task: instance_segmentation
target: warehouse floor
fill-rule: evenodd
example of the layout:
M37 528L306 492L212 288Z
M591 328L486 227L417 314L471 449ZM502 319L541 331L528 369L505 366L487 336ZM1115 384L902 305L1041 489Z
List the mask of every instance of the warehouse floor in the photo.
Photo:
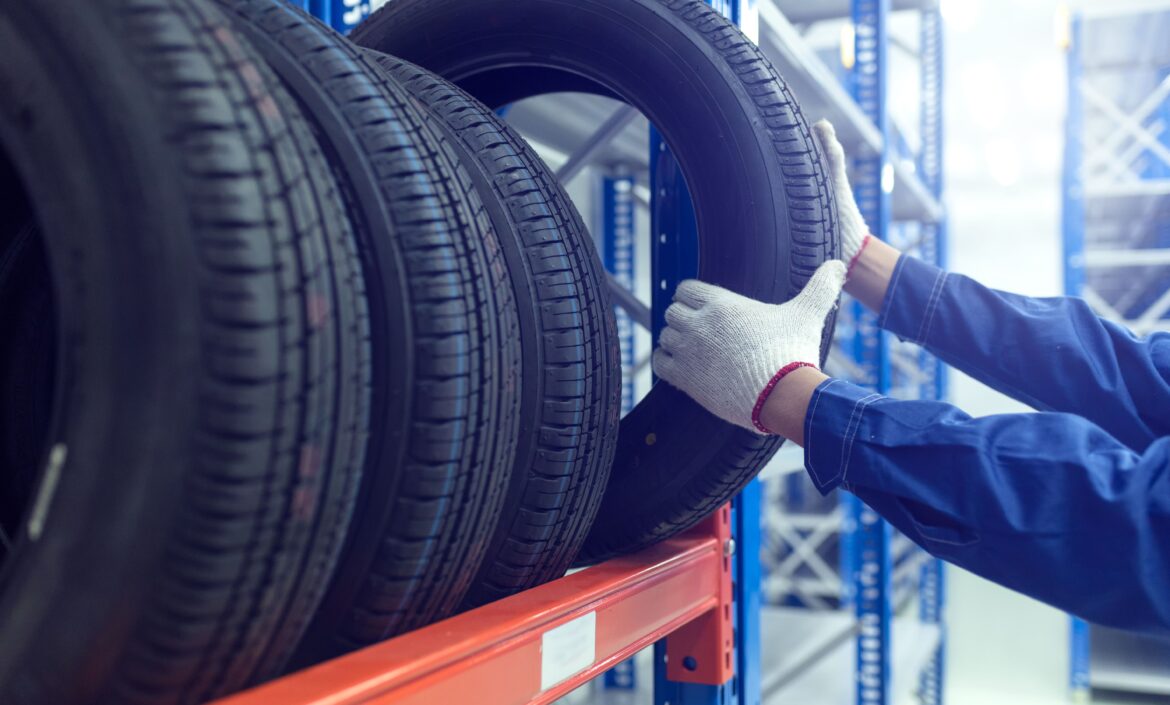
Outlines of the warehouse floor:
M1068 641L1069 620L1066 615L1052 608L1002 588L956 568L949 568L948 619L949 627L945 701L950 705L999 705L1006 702L1021 705L1064 705L1068 703L1067 677L1069 656Z

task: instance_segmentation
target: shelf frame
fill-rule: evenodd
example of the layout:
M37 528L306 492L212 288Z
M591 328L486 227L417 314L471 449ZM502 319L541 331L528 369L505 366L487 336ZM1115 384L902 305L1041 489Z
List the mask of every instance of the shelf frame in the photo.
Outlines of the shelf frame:
M729 682L735 669L732 640L731 535L730 507L726 506L695 529L632 556L617 558L549 583L218 701L214 705L399 705L475 702L479 705L540 705L552 702L657 641L665 637L672 681L720 686ZM552 651L558 627L579 634L575 649ZM549 684L550 674L571 667L580 658L583 665L562 680ZM593 637L593 648L584 642Z

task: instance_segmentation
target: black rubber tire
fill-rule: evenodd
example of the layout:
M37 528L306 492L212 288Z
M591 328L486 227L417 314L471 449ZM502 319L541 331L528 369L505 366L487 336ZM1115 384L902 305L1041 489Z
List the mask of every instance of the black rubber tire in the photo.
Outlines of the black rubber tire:
M400 59L371 51L376 61L427 108L473 178L499 235L520 311L523 370L520 435L515 464L501 519L488 544L487 555L464 604L470 608L562 576L576 558L597 513L613 462L620 411L620 351L603 266L579 214L550 170L517 133L481 103L441 77Z
M436 72L493 108L533 95L568 90L619 96L639 109L657 126L679 161L694 201L699 233L699 278L763 301L781 302L797 294L820 264L837 255L836 213L817 144L787 87L755 45L711 7L698 0L394 0L375 13L351 34L357 44L395 55ZM660 383L622 420L615 465L601 510L579 560L587 563L646 546L691 526L734 495L765 463L781 443L719 421L673 387ZM823 349L826 353L833 326L828 325Z
M0 576L0 702L30 705L198 703L272 676L286 658L323 592L342 542L363 467L370 381L367 313L356 243L328 166L291 98L218 10L202 0L91 0L79 3L0 3L0 211L27 203L43 237L56 315L54 397L45 446L36 453L40 482Z
M217 0L299 100L343 185L361 245L371 307L375 389L366 477L347 546L326 596L293 662L299 666L427 624L455 612L482 560L487 537L497 522L518 436L521 361L516 305L503 254L475 184L444 137L435 132L404 90L336 32L283 0Z

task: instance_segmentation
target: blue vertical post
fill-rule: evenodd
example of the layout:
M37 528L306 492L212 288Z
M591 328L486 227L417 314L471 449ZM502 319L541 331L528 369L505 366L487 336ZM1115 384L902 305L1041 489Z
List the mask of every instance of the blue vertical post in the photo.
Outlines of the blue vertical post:
M332 27L340 33L346 34L354 28L371 13L372 9L383 3L372 0L301 0L310 4L310 10L324 22Z
M1062 237L1064 268L1064 287L1067 295L1080 296L1085 282L1084 258L1085 240L1085 220L1081 168L1083 156L1083 101L1079 86L1082 73L1080 55L1081 19L1074 16L1069 29L1069 45L1067 49L1068 103L1065 128L1065 141L1062 174Z
M760 566L760 488L756 480L733 502L733 534L736 545L733 574L735 586L736 677L723 687L676 683L666 679L665 645L662 641L654 646L654 702L660 705L760 705L759 650ZM698 240L693 205L679 166L658 131L651 128L650 180L652 196L651 218L652 266L652 334L655 343L664 325L664 313L679 282L698 273ZM711 5L740 26L755 27L756 0L706 0Z
M656 344L665 323L664 315L672 300L674 290L681 281L696 275L698 262L698 237L692 201L676 159L657 130L651 126L650 145L650 181L652 193L651 221L652 255L651 299L653 340Z
M854 497L845 502L855 521L853 576L856 582L855 605L859 626L856 648L857 662L856 701L861 705L888 705L891 701L891 559L890 555L891 529L876 513ZM891 135L886 103L887 85L887 24L890 0L853 0L852 17L855 33L855 60L850 83L853 96L864 113L876 126L883 138L879 154L857 158L854 165L854 192L860 209L875 236L886 241L889 237L892 172L889 159ZM857 327L854 342L854 356L867 374L864 383L883 393L888 391L890 374L887 339L877 326L876 316L854 302Z
M698 260L698 237L692 201L677 161L657 130L651 127L650 181L652 193L651 221L652 267L652 340L656 343L665 324L664 315L679 281L696 276ZM667 679L665 640L654 645L654 705L725 705L731 702L732 685L714 686L680 683Z
M841 522L838 551L838 569L842 589L839 598L839 607L843 610L854 610L856 606L856 581L855 568L857 552L856 540L857 532L857 512L854 505L860 501L851 494L842 491L839 498L839 508L841 515Z
M298 5L312 14L324 23L331 26L331 19L332 13L331 0L292 0L293 4Z
M634 180L632 176L620 173L601 178L602 236L602 246L605 266L620 286L630 290L634 287L635 225ZM635 362L635 344L634 325L629 315L619 307L616 311L617 332L620 344L622 372L622 391L621 406L623 415L634 407L634 381L632 373Z
M617 172L600 178L600 189L602 250L606 268L620 286L632 290L634 284L635 230L635 205L633 196L634 178L626 173ZM619 308L615 312L621 354L622 376L622 414L628 413L635 403L633 369L635 362L635 338L633 322L625 311ZM634 659L627 659L604 673L603 684L606 689L633 691L637 689L637 678Z
M942 705L944 689L944 672L946 652L946 633L943 613L945 606L945 567L942 561L933 558L924 565L920 576L919 601L920 620L925 623L937 625L940 631L939 645L926 669L920 674L918 692L920 705Z
M1090 680L1090 663L1091 659L1089 625L1085 621L1075 617L1070 617L1070 693L1074 702L1086 702L1090 700L1091 691Z
M762 580L760 560L762 548L761 510L763 497L760 481L754 480L746 486L733 503L735 548L733 567L736 620L736 663L735 690L737 705L761 705L761 644L760 615L762 604Z
M1068 102L1065 129L1065 143L1062 173L1062 237L1064 268L1064 286L1066 294L1076 296L1081 294L1085 281L1084 257L1085 239L1085 225L1083 185L1081 170L1083 158L1083 100L1079 86L1082 74L1081 55L1081 18L1074 15L1069 28L1067 54ZM1071 616L1070 635L1070 689L1074 698L1087 701L1089 694L1090 644L1088 623Z
M943 193L943 23L940 10L936 7L922 12L921 21L921 131L923 143L918 170L934 198L941 201ZM941 705L943 699L946 644L946 631L943 617L945 604L945 567L941 560L931 559L922 567L919 583L919 617L922 622L937 625L940 633L939 645L930 662L919 678L919 698L922 705ZM923 256L941 267L946 265L946 217L939 223L923 223ZM944 399L946 395L946 368L940 360L924 353L923 363L930 366L933 372L930 388L921 390L922 398Z

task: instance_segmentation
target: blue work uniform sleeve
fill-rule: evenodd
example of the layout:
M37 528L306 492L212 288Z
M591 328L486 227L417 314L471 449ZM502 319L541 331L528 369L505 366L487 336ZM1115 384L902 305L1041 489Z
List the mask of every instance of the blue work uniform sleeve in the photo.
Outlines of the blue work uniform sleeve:
M1137 453L1085 418L1062 413L1020 414L973 418L942 402L893 400L839 380L827 380L814 392L805 421L805 466L818 489L825 493L839 485L859 496L899 530L934 555L1008 587L1099 624L1160 634L1170 633L1170 438L1161 438Z
M1156 439L1170 434L1170 335L1160 332L1140 340L1122 326L1099 318L1083 300L1072 298L1030 298L992 290L964 276L946 272L905 255L899 259L889 287L878 324L903 339L923 346L945 362L998 390L1039 410L1074 413L1090 420L1130 447L1141 451Z

